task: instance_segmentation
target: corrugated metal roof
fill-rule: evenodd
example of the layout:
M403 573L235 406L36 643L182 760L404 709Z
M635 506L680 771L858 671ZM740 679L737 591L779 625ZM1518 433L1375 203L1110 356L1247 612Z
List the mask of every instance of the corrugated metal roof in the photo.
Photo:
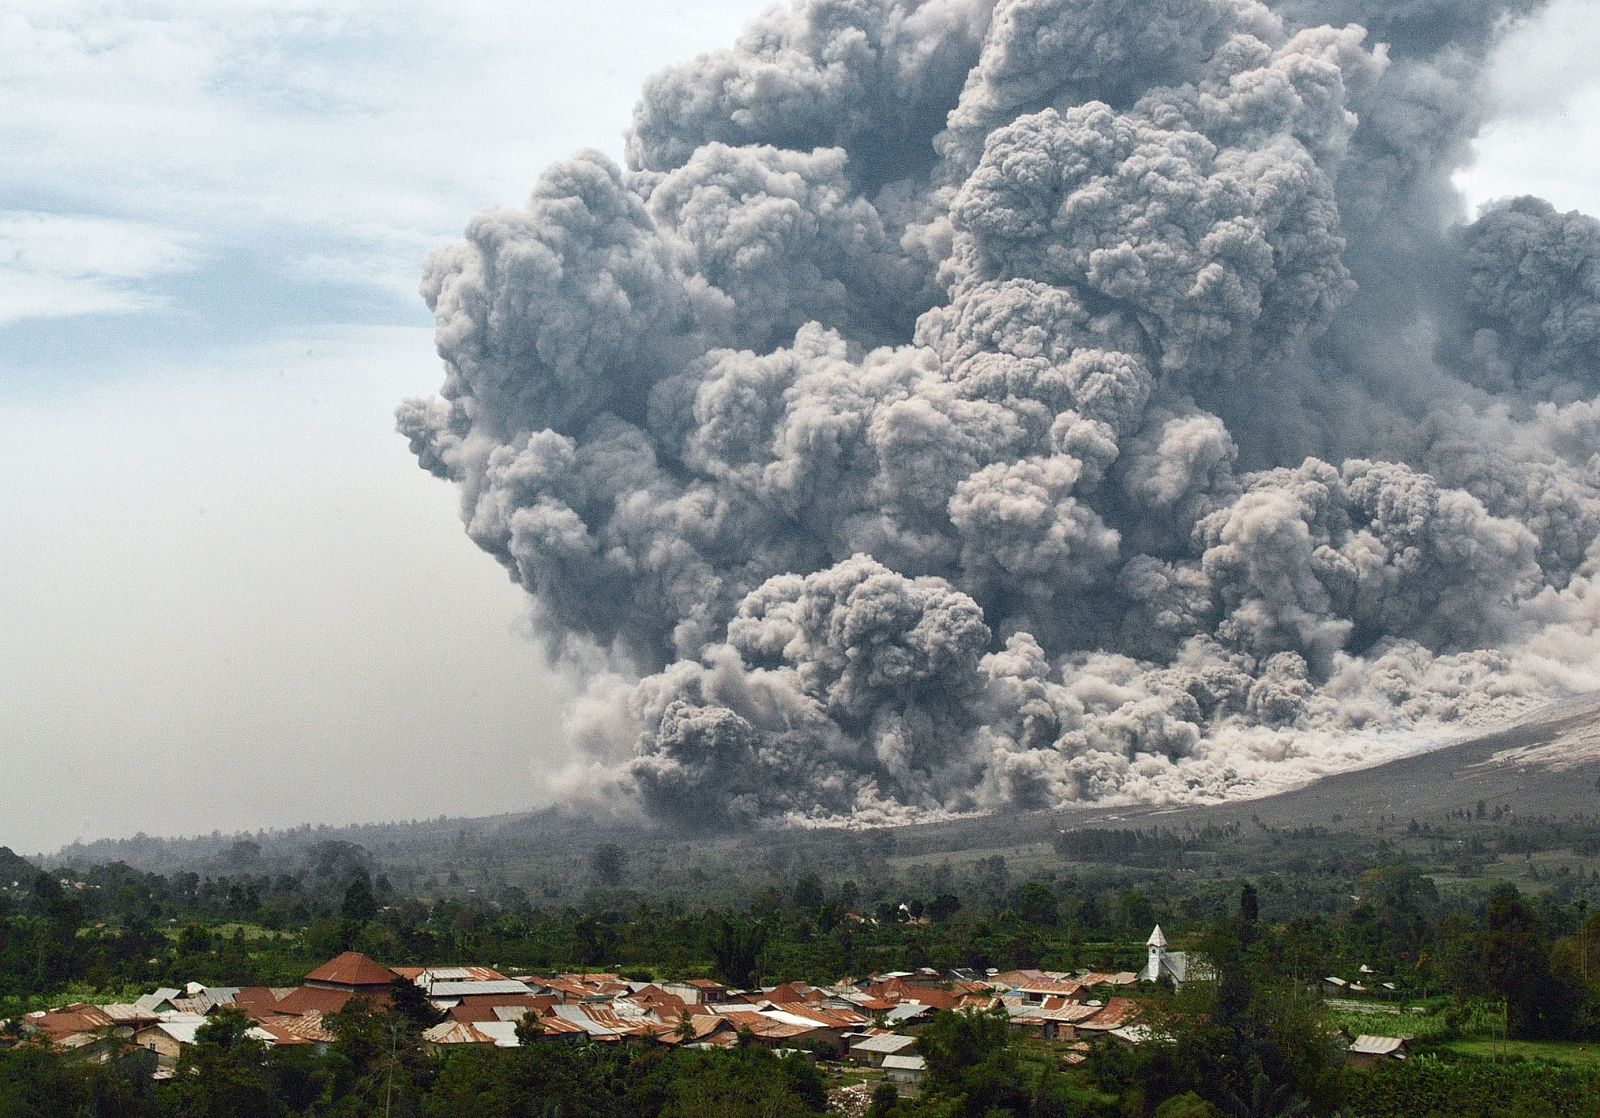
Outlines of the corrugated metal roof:
M807 1030L834 1027L803 1016L778 1009L770 1009L758 1011L761 1016L785 1025L791 1025Z
M472 1022L492 1020L519 1019L524 1013L537 1012L557 1004L557 999L550 995L510 995L464 998L449 1009L449 1015L452 1019ZM508 1018L503 1014L514 1014Z
M119 1024L128 1024L153 1021L157 1015L134 1004L126 1003L111 1003L101 1005L96 1008L113 1022Z
M518 1022L514 1021L493 1021L476 1023L472 1026L480 1033L490 1038L497 1047L519 1047L521 1042L516 1033Z
M797 1024L780 1021L761 1012L750 1010L721 1011L718 1015L732 1024L738 1029L744 1030L759 1036L774 1039L784 1039L800 1035L806 1032L813 1031L819 1027L813 1023L808 1022Z
M1087 1030L1108 1032L1128 1024L1137 1018L1141 1009L1139 1003L1128 998L1112 997L1102 1009L1092 1017L1076 1023L1078 1028Z
M99 1008L85 1003L75 1003L69 1006L29 1015L28 1024L54 1040L72 1035L107 1028L113 1024L113 1020Z
M556 1018L577 1026L591 1036L610 1037L633 1034L636 1030L636 1023L626 1022L600 1007L585 1005L557 1005L551 1011Z
M324 1017L322 1013L313 1011L302 1015L294 1016L282 1016L270 1018L266 1023L274 1025L312 1042L331 1043L335 1038L333 1034L324 1024Z
M925 1058L919 1055L889 1055L884 1058L882 1065L885 1070L924 1071L926 1067Z
M821 1027L833 1029L856 1029L869 1025L872 1018L852 1010L825 1007L801 1003L785 1003L774 1006L774 1010L783 1012L795 1017L811 1021Z
M160 988L153 992L137 998L134 1004L142 1009L153 1010L164 1002L169 1002L180 995L180 991L175 988Z
M548 1014L538 1018L539 1027L541 1032L551 1034L575 1034L586 1033L590 1030L584 1026L568 1020L554 1014Z
M518 981L504 979L496 981L479 981L475 980L434 982L428 990L429 996L435 998L456 998L487 995L532 995L535 991L528 985Z
M439 1045L480 1044L495 1044L495 1039L481 1031L477 1026L469 1023L453 1021L446 1021L424 1030L422 1037L426 1042Z
M1077 994L1084 988L1084 984L1070 980L1046 980L1027 983L1013 988L1014 992L1039 996L1056 995L1072 996Z
M901 1022L915 1019L932 1012L932 1007L919 1003L903 1003L894 1006L884 1012L885 1019L891 1022Z
M282 1014L298 1015L314 1011L326 1014L338 1013L356 996L352 992L345 990L327 989L312 987L299 987L277 1001L275 1011Z
M296 1034L287 1028L270 1021L260 1023L247 1029L245 1035L251 1039L262 1041L272 1046L288 1046L310 1044L309 1040Z
M1019 1006L1007 1005L1007 1010L1014 1021L1051 1021L1061 1024L1073 1024L1095 1018L1103 1012L1104 1007L1072 1003L1053 1006Z
M915 1045L917 1038L893 1033L887 1033L873 1036L850 1045L850 1052L880 1053L892 1054Z
M153 1028L160 1030L181 1044L193 1044L197 1031L206 1021L205 1017L194 1014L170 1014L164 1016Z
M1354 1039L1347 1050L1352 1053L1364 1055L1391 1055L1400 1051L1405 1043L1404 1038L1363 1034Z

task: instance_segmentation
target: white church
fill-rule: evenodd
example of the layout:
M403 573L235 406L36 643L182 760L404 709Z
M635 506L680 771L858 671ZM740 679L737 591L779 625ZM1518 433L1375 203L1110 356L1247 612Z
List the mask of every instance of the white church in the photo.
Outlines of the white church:
M1141 981L1156 982L1166 975L1177 988L1190 981L1214 981L1216 977L1214 969L1206 959L1191 956L1188 952L1167 951L1168 942L1158 923L1147 940L1148 956L1147 962L1139 977Z

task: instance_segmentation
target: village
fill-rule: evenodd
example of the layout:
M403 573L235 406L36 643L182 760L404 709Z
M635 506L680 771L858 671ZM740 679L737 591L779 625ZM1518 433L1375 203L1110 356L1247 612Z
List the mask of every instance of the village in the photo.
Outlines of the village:
M188 985L154 990L130 1003L74 1004L33 1012L0 1024L0 1045L44 1044L79 1061L116 1064L159 1081L171 1080L183 1054L212 1015L230 1006L250 1021L245 1035L270 1048L308 1046L319 1052L336 1039L328 1020L359 1002L378 1012L394 1008L401 995L429 1007L438 1021L420 1034L425 1049L440 1054L465 1046L513 1048L529 1044L635 1044L704 1049L756 1044L783 1054L794 1052L837 1070L839 1080L858 1092L875 1080L914 1096L927 1069L916 1035L940 1010L1003 1014L1017 1032L1051 1048L1064 1069L1085 1063L1097 1044L1141 1045L1155 1035L1141 991L1217 980L1207 960L1169 948L1159 925L1147 939L1148 959L1140 971L1067 973L1030 969L940 972L931 968L883 973L818 987L794 982L741 991L707 978L643 982L612 972L509 974L489 965L387 966L357 951L346 951L308 973L299 986L283 988ZM1364 1035L1342 1038L1348 1064L1406 1059L1404 1038ZM1324 988L1341 993L1362 989L1358 983L1328 978Z

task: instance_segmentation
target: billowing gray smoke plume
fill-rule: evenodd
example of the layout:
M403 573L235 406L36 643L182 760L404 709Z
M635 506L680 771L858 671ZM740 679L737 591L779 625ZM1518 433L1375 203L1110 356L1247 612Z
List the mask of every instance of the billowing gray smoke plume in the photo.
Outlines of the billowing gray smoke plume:
M1480 74L1496 34L1527 0L983 0L804 0L760 19L736 46L655 77L636 110L624 169L593 153L548 170L525 209L480 215L461 244L433 258L424 284L447 373L441 396L403 406L399 422L423 467L460 485L468 534L529 590L555 656L598 669L570 725L581 754L566 782L704 827L784 819L873 821L1108 798L1211 798L1269 789L1584 687L1600 646L1600 224L1527 198L1496 206L1468 225L1449 181L1484 113Z

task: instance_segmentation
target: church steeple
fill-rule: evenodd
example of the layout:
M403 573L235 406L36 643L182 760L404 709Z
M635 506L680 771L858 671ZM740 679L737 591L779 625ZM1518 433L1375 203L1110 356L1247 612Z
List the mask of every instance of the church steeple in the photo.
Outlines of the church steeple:
M1162 967L1167 941L1158 923L1154 928L1147 941L1149 952L1148 960L1143 977L1147 981L1157 981L1162 973Z

